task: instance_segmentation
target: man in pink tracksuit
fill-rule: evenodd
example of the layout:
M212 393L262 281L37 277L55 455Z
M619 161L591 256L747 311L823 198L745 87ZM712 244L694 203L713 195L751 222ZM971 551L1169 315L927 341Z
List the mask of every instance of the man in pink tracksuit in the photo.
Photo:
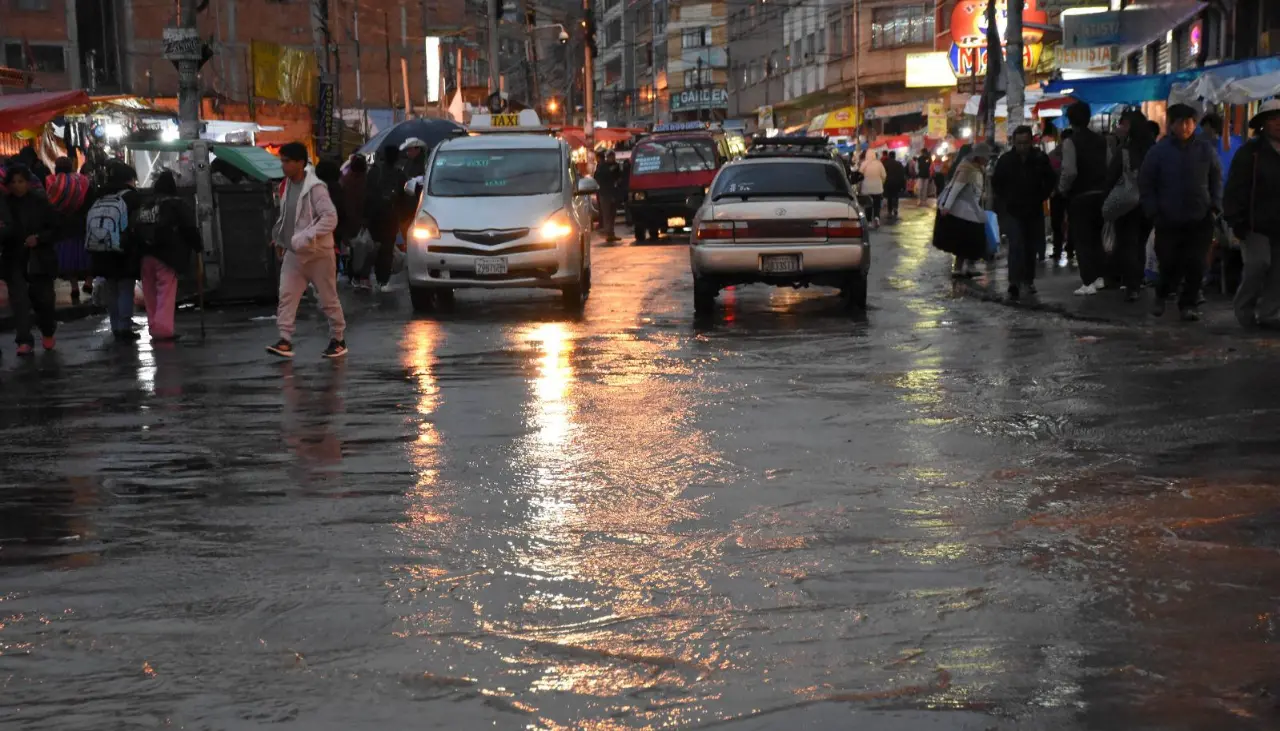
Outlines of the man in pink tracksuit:
M307 162L308 155L304 144L292 142L281 147L279 154L285 178L280 188L280 215L273 230L273 239L278 255L282 255L277 318L280 341L266 349L269 353L290 359L294 356L293 340L297 308L308 283L315 286L321 309L328 320L331 339L322 356L337 359L348 354L344 338L345 320L337 292L337 279L333 232L337 229L338 217L327 187L316 175Z

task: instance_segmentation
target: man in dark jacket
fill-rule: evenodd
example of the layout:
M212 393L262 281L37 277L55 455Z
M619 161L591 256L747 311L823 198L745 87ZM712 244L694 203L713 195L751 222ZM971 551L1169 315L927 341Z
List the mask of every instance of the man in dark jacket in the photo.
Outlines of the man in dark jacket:
M597 166L594 177L599 187L598 197L600 210L601 231L609 242L616 242L620 240L615 233L615 226L616 210L618 203L618 189L621 178L621 169L617 162L615 153L609 151Z
M399 224L399 214L397 203L403 194L405 180L403 171L398 164L399 148L393 145L387 145L382 150L381 161L370 170L366 179L367 196L364 208L365 226L378 245L375 267L376 282L384 291L388 287L394 258L394 246Z
M6 208L0 239L3 243L0 255L0 264L7 287L15 325L15 338L18 356L31 356L35 350L31 327L33 313L43 337L42 343L45 350L52 350L55 346L54 336L56 329L54 279L57 274L57 259L54 247L57 225L51 208L43 193L33 188L34 173L21 165L9 167L7 179L8 196L0 204Z
M1160 272L1153 313L1157 317L1164 314L1166 299L1181 284L1179 307L1183 320L1195 321L1201 318L1197 310L1209 247L1213 236L1214 218L1222 209L1222 172L1219 156L1211 144L1196 134L1196 109L1184 104L1174 104L1167 111L1169 134L1148 152L1141 168L1139 182L1141 204L1149 219L1154 222L1156 251Z
M1103 137L1089 128L1092 111L1086 102L1078 102L1067 108L1066 116L1071 125L1072 135L1063 142L1062 166L1058 189L1068 201L1068 233L1078 260L1082 286L1075 291L1075 295L1093 295L1103 286L1106 256L1102 240L1103 219L1101 211L1107 177L1107 144Z
M1280 206L1276 205L1280 198L1280 100L1272 100L1264 103L1250 123L1256 135L1234 155L1227 181L1223 204L1223 213L1235 236L1241 240L1244 263L1243 276L1235 297L1235 314L1241 325L1280 328Z
M893 152L885 152L881 160L886 172L886 178L884 186L888 218L892 221L899 220L899 203L907 184L907 175L906 170L902 163L898 161Z
M1017 300L1024 285L1030 294L1035 294L1034 281L1037 261L1043 254L1045 246L1044 228L1044 203L1054 189L1056 178L1047 155L1033 145L1033 134L1030 126L1017 127L1013 136L1013 149L1001 156L996 165L992 179L995 207L999 220L1001 233L1006 237L1009 246L1008 293L1011 300Z

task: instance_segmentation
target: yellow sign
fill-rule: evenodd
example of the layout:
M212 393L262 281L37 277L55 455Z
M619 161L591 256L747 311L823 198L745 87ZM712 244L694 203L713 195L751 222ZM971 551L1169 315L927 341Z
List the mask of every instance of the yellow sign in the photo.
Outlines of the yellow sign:
M255 97L312 106L316 103L317 69L314 53L259 41L251 41L251 58Z
M519 127L519 113L500 113L491 115L491 127Z
M944 104L940 101L929 101L926 106L927 117L928 121L927 126L927 136L933 138L938 139L945 138L948 130L947 123L946 110Z

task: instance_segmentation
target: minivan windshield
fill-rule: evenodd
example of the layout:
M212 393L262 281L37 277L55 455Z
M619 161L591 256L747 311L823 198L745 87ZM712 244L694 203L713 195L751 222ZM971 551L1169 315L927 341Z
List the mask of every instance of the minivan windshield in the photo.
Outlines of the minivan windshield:
M441 150L436 154L432 166L428 188L429 195L443 197L528 196L561 192L563 174L560 151L556 149L475 149L471 150Z
M726 197L779 196L797 197L826 196L853 197L845 174L835 163L822 161L806 162L788 161L784 162L741 163L724 168L714 183L711 195L713 200Z
M632 153L632 174L638 175L658 173L675 173L711 171L716 169L716 146L712 140L701 138L666 139L655 139L642 142L635 147Z

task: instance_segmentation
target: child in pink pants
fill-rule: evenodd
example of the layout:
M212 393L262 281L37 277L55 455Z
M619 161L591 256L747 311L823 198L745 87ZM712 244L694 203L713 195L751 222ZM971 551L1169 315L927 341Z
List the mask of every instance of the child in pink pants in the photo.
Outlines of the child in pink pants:
M155 257L147 255L143 257L141 265L142 286L146 307L149 333L152 339L161 340L173 340L175 333L174 322L178 284L177 273L170 267Z
M193 252L201 251L201 240L194 216L182 199L177 196L176 180L171 172L166 171L158 177L154 187L156 198L138 211L138 225L142 240L141 281L148 318L148 329L153 340L171 340L176 338L174 320L177 297L179 272L188 270Z

